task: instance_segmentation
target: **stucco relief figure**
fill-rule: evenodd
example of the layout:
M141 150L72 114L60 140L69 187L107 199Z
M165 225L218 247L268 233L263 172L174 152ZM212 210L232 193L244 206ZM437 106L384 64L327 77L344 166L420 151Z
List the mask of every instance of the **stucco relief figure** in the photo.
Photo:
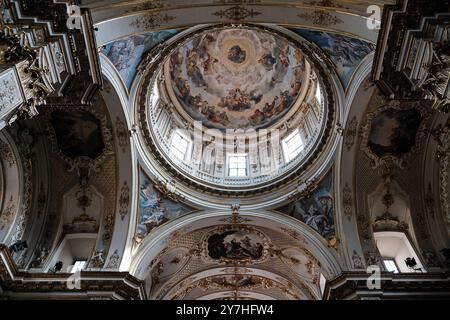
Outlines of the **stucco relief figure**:
M263 240L261 237L246 230L228 230L211 235L208 239L208 253L210 257L217 260L221 259L238 260L247 260L245 259L257 260L262 258L264 249Z

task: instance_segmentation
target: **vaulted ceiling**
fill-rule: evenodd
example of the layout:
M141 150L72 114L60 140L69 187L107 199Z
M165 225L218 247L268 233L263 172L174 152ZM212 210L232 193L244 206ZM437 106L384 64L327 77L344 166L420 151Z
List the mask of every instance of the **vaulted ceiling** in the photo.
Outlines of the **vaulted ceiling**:
M374 232L393 231L405 233L427 271L445 269L446 258L438 251L449 246L448 116L436 111L425 101L392 101L372 82L372 69L376 54L382 8L397 1L268 1L262 0L220 1L88 1L81 1L81 8L90 8L103 83L91 106L42 105L36 118L18 121L0 133L1 164L0 169L0 240L9 244L26 238L30 248L12 255L19 270L30 272L47 272L59 261L64 261L64 272L76 260L87 260L87 271L124 271L141 280L145 297L152 299L322 299L325 284L345 272L365 272L368 265L382 264ZM215 156L211 166L204 165L205 154L198 155L192 138L192 153L180 161L170 151L174 133L185 129L187 140L194 137L194 120L201 119L208 129L244 129L257 123L264 127L280 129L283 140L298 129L307 145L299 161L286 161L276 173L265 174L257 154L248 156L251 179L227 179L227 164ZM252 91L239 81L243 73L251 73ZM271 158L283 162L283 148ZM216 138L200 144L207 149ZM240 142L233 139L233 155Z

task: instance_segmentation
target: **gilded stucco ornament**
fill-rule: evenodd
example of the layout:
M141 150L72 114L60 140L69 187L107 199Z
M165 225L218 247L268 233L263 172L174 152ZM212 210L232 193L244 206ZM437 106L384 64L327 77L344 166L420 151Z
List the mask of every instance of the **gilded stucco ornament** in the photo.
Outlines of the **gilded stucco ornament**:
M353 193L348 182L346 182L344 187L343 190L343 203L344 213L348 220L350 221L353 215Z
M127 130L127 128L124 122L118 117L117 116L115 124L116 128L116 135L118 143L119 146L123 153L126 153L126 151L129 145L129 134Z
M15 158L9 145L7 144L2 140L0 140L0 158L8 163L9 167L12 167L16 162Z
M76 171L79 176L87 179L93 172L97 173L100 172L102 163L113 154L113 136L108 124L107 116L95 109L81 106L69 113L65 107L52 106L47 108L42 112L46 123L53 152L69 165L67 168L68 172ZM74 137L82 141L88 139L94 134L98 132L99 138L94 141L96 150L86 150L81 157L77 151L70 150L64 142L70 137L62 128L55 129L55 125L71 120L81 122L85 122L88 127L86 132L80 132ZM70 131L70 128L65 129Z
M125 181L122 186L119 200L119 214L121 218L122 222L124 220L129 211L130 199L130 189L126 181Z
M257 11L252 8L249 8L245 6L237 5L238 6L233 6L226 9L220 9L220 10L213 13L213 15L218 17L222 19L226 19L231 20L236 22L250 18L253 18L257 16L262 14L263 13Z
M331 13L324 10L314 10L314 11L298 14L297 16L302 19L313 24L325 27L344 23L344 21Z
M345 131L345 144L347 148L348 151L350 151L356 141L358 129L358 121L356 117L355 115L349 123Z
M450 164L450 117L445 124L439 126L431 132L437 144L436 156L436 160L439 161L439 183L440 199L442 211L444 215L444 218L447 223L447 229L450 230L450 199L449 190L450 170L449 172Z
M175 19L175 17L164 13L164 14L160 12L150 12L136 18L130 25L131 27L135 27L139 29L153 29L162 25L166 24L171 21Z
M113 254L110 258L108 264L106 265L106 269L118 269L120 265L120 256L118 250L119 249L116 249Z
M15 228L10 239L10 245L22 238L28 221L31 215L33 195L33 158L35 150L34 149L37 133L30 129L15 123L14 126L14 138L22 158L23 180L23 188L24 192L21 201L22 206L16 221Z
M105 262L106 255L104 251L105 250L95 250L95 251L89 262L88 267L91 268L101 268L104 266Z
M355 251L357 250L353 250L352 260L353 266L353 268L358 269L365 269L365 266L363 260L360 255Z
M11 223L13 218L16 211L16 204L14 200L13 196L11 196L0 215L0 230L2 230L8 225Z

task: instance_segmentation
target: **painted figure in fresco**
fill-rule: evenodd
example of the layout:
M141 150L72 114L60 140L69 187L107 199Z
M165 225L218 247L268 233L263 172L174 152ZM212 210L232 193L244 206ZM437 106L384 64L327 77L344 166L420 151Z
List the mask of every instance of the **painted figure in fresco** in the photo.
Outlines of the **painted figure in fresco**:
M334 218L333 211L334 213L334 200L332 194L332 179L329 174L320 184L318 188L311 195L296 201L281 208L277 209L279 211L289 215L303 222L315 230L325 238L329 239L333 237L335 233Z
M192 208L163 197L160 192L155 189L153 184L149 178L141 171L140 177L141 181L139 203L139 221L137 229L137 233L140 237L144 237L154 228L172 219L177 218L192 211Z
M144 54L151 50L154 46L170 37L179 31L176 30L166 30L162 31L144 34L131 36L125 39L118 40L105 46L103 52L117 69L128 89L130 88L137 71L137 67L141 61Z
M88 112L84 111L73 112L69 113L61 110L57 110L51 113L51 123L55 131L57 138L58 146L65 156L73 159L84 156L93 159L98 158L102 153L104 148L104 144L102 136L100 121L95 116Z
M237 29L230 32L216 31L202 35L193 39L172 55L170 62L170 73L175 94L188 114L197 121L202 121L205 125L223 130L230 128L238 128L245 129L251 127L258 130L286 114L300 92L304 75L305 63L303 55L296 50L289 41L260 31ZM236 64L232 65L230 61Z
M356 68L367 55L374 51L375 47L373 44L365 41L341 35L312 30L300 29L293 30L303 37L321 47L329 56L332 61L336 64L337 70L336 70L345 87L348 85Z
M326 189L321 189L314 197L313 201L306 202L301 200L294 205L294 209L292 213L293 216L299 219L309 226L317 231L326 238L332 237L334 231L333 226L333 200L331 195Z
M334 34L332 38L331 45L331 49L335 54L338 60L342 63L344 67L350 67L357 66L362 59L374 49L370 46L364 45L366 43L359 41L361 40L354 39L344 36L338 34Z
M231 47L228 53L228 59L233 62L239 64L245 61L246 57L246 51L242 49L239 45L235 45Z
M273 53L266 53L258 60L265 68L268 72L269 71L273 70L273 66L274 66L276 62L276 58L271 54Z
M265 114L258 109L256 109L254 113L250 118L250 123L253 125L257 125L261 123L265 120Z
M234 111L240 111L251 108L250 95L246 92L238 88L237 88L230 90L228 95L226 98L222 98L222 99L218 106L222 108L226 108L231 110Z
M410 151L415 143L416 135L422 119L422 117L419 111L415 109L401 110L388 109L379 114L373 121L369 137L368 145L374 154L380 157L382 157L387 154L392 154L398 156Z
M263 109L264 114L268 117L272 117L274 115L276 108L275 108L278 102L279 98L277 95L272 102L271 104L267 103L265 105Z
M208 253L211 258L215 259L219 259L223 258L233 260L251 259L256 260L262 257L263 251L263 246L261 242L251 239L249 235L242 234L246 231L229 230L222 233L210 236L208 240Z
M260 90L256 89L250 92L250 100L254 102L254 104L257 104L262 100L263 96L263 95Z
M165 207L159 194L153 187L150 181L146 181L141 185L140 198L140 225L145 227L145 230L141 230L142 235L148 234L152 229L168 220Z
M284 68L288 68L290 63L289 57L289 53L290 49L289 42L285 41L282 43L281 52L280 50L279 60L282 66L283 64Z

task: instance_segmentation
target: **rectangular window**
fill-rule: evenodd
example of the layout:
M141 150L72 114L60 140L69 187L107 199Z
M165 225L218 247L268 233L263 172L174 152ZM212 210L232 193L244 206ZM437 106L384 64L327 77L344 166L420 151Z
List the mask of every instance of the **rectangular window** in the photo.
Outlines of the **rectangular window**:
M228 169L229 176L238 177L243 177L247 176L247 155L233 155L229 157L229 171Z
M87 261L78 260L76 261L75 261L73 266L71 270L71 273L75 273L84 269L86 265Z
M384 259L383 261L385 266L387 270L387 271L392 272L396 274L400 272L399 271L395 262L393 259Z
M283 141L284 152L286 160L286 162L290 162L292 160L304 149L304 145L303 140L298 129L297 129L286 138Z
M184 160L185 157L189 146L190 145L190 141L178 132L175 132L171 143L171 150L172 154L180 160Z

